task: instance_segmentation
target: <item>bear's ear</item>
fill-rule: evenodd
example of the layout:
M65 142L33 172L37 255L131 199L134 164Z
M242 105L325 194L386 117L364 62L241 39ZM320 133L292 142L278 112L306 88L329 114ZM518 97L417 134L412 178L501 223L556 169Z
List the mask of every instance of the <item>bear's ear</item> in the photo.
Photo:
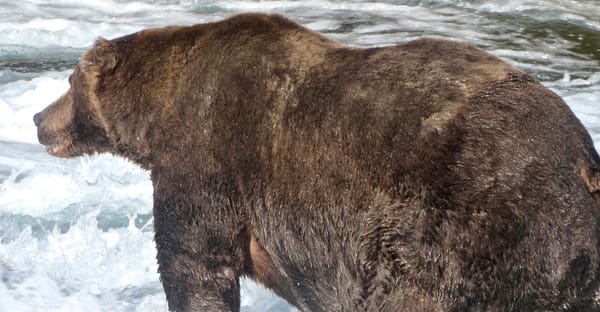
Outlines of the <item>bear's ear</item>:
M96 41L94 47L84 55L82 64L83 66L83 71L91 73L97 76L111 72L116 68L119 61L116 44L103 38L99 37Z

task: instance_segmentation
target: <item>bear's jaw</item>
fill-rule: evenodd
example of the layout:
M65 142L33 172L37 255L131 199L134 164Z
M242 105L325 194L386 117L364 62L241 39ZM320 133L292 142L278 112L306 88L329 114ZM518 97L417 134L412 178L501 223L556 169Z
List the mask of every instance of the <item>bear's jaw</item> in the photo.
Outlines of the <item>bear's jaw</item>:
M50 144L45 146L48 153L49 154L53 156L64 158L73 157L73 156L77 156L76 154L72 153L72 143L70 139L65 139L58 143L56 143Z
M38 140L41 144L45 146L47 153L53 156L64 158L70 157L77 156L74 152L74 148L73 139L67 130L56 130L50 129L42 124L38 126Z

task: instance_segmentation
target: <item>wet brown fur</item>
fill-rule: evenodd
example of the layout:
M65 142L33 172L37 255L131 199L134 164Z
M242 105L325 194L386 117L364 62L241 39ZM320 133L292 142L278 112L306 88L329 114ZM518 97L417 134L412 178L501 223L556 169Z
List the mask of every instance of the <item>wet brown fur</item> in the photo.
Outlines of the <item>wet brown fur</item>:
M427 38L391 47L365 49L346 47L279 16L244 14L215 23L147 30L110 41L101 40L84 56L74 72L70 91L36 117L40 140L57 156L69 157L104 150L130 159L151 171L154 188L154 217L159 268L170 309L177 311L239 311L239 277L248 275L304 311L600 311L596 299L599 283L599 212L597 199L600 163L588 133L560 98L524 73L471 45Z

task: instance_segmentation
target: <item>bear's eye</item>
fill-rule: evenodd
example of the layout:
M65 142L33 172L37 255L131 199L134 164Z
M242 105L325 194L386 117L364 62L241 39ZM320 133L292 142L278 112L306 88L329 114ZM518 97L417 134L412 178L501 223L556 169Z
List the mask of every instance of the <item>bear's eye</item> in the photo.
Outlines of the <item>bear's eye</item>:
M72 84L72 75L69 75L68 80L69 84Z

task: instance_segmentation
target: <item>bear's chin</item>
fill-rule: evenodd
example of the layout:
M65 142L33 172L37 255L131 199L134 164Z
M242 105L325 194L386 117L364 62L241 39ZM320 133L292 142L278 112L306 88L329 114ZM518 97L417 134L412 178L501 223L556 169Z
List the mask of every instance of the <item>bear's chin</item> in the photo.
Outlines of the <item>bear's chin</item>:
M71 142L67 140L57 144L48 145L46 146L46 150L49 154L53 156L66 158L67 157L72 157L70 152L69 152L71 144Z
M74 147L72 140L66 139L58 143L50 144L45 146L47 151L50 155L58 157L65 158L76 157L84 154L79 149Z

